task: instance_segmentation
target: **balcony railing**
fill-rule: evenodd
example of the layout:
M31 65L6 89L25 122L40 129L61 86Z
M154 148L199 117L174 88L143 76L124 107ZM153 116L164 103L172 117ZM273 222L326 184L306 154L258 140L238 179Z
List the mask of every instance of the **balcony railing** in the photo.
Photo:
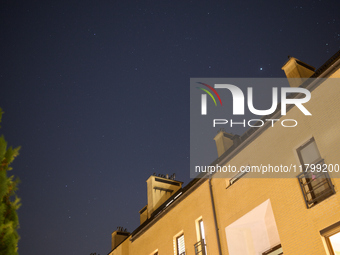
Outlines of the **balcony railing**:
M327 198L331 195L335 193L334 186L333 186L329 175L327 169L323 167L325 164L323 159L320 159L313 165L314 167L318 166L319 167L314 169L308 168L310 169L304 169L304 172L298 175L299 183L304 196L305 201L307 208L311 208L318 203Z
M194 244L195 251L195 255L206 255L206 247L205 240L203 239L198 242Z

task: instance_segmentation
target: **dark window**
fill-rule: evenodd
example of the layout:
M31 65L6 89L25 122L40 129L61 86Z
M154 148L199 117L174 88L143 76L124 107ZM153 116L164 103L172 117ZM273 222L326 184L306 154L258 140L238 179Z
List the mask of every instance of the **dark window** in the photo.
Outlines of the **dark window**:
M312 138L304 145L297 149L298 155L302 166L303 172L298 177L299 183L302 190L307 208L310 208L315 205L319 203L330 196L335 193L334 188L331 182L327 169L327 167L319 152L316 144L314 138Z
M262 255L283 255L282 247L281 244L278 245L270 249L265 252L262 253Z
M241 178L246 174L247 174L249 170L245 169L244 168L243 172L240 172L238 173L233 177L229 180L229 186L233 184ZM251 168L248 166L247 166L247 167Z

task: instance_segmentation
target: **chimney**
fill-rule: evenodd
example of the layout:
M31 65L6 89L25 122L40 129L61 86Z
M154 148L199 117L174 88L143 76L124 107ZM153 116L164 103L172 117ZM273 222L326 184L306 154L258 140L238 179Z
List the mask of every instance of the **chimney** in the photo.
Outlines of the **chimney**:
M291 87L298 87L303 83L305 79L311 77L315 72L315 68L293 57L288 56L288 61L283 65L282 69L285 73Z
M159 176L151 175L147 181L147 195L148 203L146 208L143 212L144 207L140 212L141 218L142 223L142 218L146 220L145 217L150 218L153 212L182 187L183 182L178 181L174 180L175 174L168 178L164 175L157 175Z
M239 141L239 136L237 135L230 134L221 129L215 137L214 139L216 143L217 150L218 156L219 157L226 151L234 145L237 146Z
M112 251L114 249L121 244L124 240L130 236L130 234L127 230L122 227L117 227L117 230L112 233L112 243L111 247Z

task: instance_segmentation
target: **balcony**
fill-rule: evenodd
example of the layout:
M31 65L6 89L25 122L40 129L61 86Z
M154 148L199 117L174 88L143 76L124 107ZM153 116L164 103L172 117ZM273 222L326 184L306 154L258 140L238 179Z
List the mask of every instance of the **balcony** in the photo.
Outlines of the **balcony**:
M329 175L327 170L327 166L322 158L320 160L307 169L303 169L305 171L297 176L300 186L304 196L304 198L307 208L310 208L324 200L335 193L334 186L333 186Z
M206 255L206 247L205 240L203 239L198 242L194 244L195 251L195 255Z

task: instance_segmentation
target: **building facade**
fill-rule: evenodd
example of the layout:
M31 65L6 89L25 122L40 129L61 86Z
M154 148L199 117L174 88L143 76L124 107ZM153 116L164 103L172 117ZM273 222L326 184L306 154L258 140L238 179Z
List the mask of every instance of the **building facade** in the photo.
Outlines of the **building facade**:
M237 174L228 178L216 178L208 173L202 178L195 178L185 187L172 176L151 176L147 181L148 204L140 210L140 226L130 234L120 228L112 233L112 249L109 255L183 255L206 254L213 255L268 255L291 254L320 254L335 255L340 254L340 180L339 176L340 152L340 84L336 87L336 78L340 78L340 50L318 70L294 58L290 58L282 68L289 79L291 87L302 87L311 91L311 100L304 105L313 114L313 118L306 118L296 106L290 108L285 118L298 120L298 125L292 130L276 124L270 128L265 125L259 128L252 128L240 137L220 131L215 138L219 158L210 165L256 166L300 166L304 167L308 164L323 167L321 171L306 169L302 172L289 172L290 178L275 178L269 174L264 178L252 178L253 172ZM310 82L303 82L302 78L317 78ZM278 118L278 110L269 117Z

